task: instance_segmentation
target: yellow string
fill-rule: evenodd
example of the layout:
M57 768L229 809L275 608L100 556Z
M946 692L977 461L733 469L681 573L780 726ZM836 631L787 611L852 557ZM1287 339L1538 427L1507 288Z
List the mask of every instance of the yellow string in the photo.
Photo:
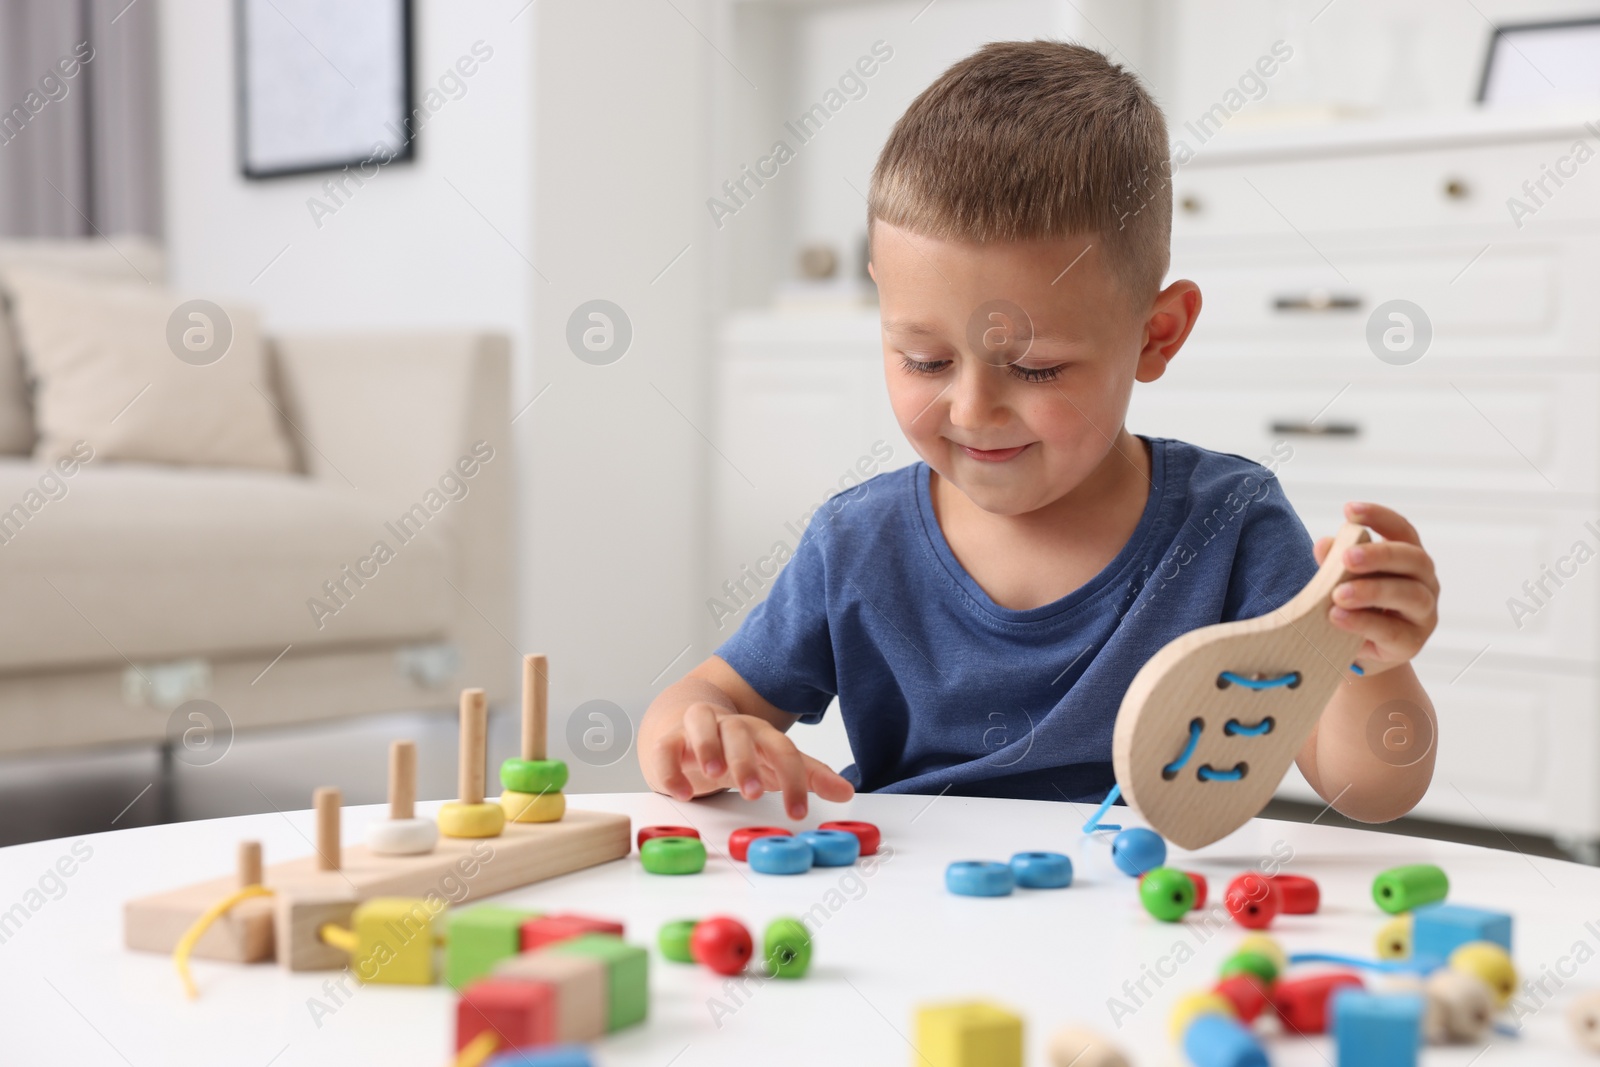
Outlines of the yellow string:
M274 891L269 887L257 884L243 888L210 907L193 923L176 945L173 954L174 963L189 999L197 999L198 991L189 972L188 959L195 945L214 922L242 901L254 897L271 895Z
M480 1067L499 1047L498 1034L490 1028L481 1032L470 1042L460 1050L453 1062L453 1067Z
M317 930L318 937L326 943L354 955L359 949L359 939L355 932L333 923L324 923Z

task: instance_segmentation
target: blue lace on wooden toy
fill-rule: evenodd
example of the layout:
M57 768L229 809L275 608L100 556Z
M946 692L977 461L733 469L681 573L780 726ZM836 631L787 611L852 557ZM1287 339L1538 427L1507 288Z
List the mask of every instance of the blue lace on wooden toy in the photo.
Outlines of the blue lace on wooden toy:
M1231 684L1258 691L1286 686L1295 687L1302 678L1297 670L1271 679L1250 678L1231 671L1222 671L1218 679L1219 689ZM1176 759L1162 768L1163 778L1171 780L1185 767L1194 754L1204 727L1203 720L1197 717L1189 723L1190 734L1183 750ZM1105 798L1084 824L1082 831L1086 834L1102 831L1121 831L1122 825L1101 822L1120 795L1120 785L1114 783ZM1269 734L1275 725L1274 718L1268 716L1253 724L1245 724L1230 718L1223 726L1226 735L1254 737ZM1226 770L1219 770L1203 763L1197 770L1197 777L1203 781L1239 781L1245 776L1245 764ZM1358 675L1366 673L1359 665L1352 663L1349 668Z

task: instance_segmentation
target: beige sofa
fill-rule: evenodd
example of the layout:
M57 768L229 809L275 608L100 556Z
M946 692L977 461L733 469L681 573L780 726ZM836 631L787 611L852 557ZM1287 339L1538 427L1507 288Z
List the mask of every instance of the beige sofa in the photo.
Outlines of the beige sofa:
M63 479L29 457L28 390L16 366L0 366L0 754L124 742L179 742L197 721L173 711L192 698L210 701L239 731L390 710L453 707L460 686L482 686L495 701L512 695L516 666L512 538L514 473L507 342L499 335L464 333L277 337L270 340L274 398L301 461L295 474L91 460ZM0 242L0 266L38 263L105 276L161 277L160 251L132 239L106 244ZM13 327L0 309L0 330Z

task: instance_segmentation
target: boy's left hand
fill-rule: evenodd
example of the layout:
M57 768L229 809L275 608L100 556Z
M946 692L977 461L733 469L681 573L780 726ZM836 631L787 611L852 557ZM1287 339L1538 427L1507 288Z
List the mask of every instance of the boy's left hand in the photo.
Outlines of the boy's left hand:
M1436 627L1439 586L1432 559L1422 547L1416 530L1402 515L1382 505L1352 502L1345 505L1346 520L1364 525L1383 539L1347 549L1344 564L1354 577L1335 587L1330 619L1338 627L1363 635L1366 639L1355 658L1365 675L1374 675L1410 661L1419 652ZM1323 563L1334 539L1325 536L1313 545L1317 564Z

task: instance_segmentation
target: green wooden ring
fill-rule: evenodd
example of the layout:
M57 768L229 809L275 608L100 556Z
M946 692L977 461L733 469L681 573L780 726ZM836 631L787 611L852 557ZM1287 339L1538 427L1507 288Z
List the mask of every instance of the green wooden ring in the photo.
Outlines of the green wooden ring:
M641 860L646 871L660 875L677 875L698 873L703 870L707 857L705 846L700 839L668 836L650 839L644 842L640 850Z
M500 772L501 782L505 790L522 793L537 795L562 791L568 780L568 766L561 760L526 760L511 757L503 762Z
M1278 979L1278 968L1275 962L1264 954L1248 951L1236 953L1225 960L1220 969L1220 977L1227 978L1239 974L1249 974L1258 978L1269 987Z
M666 923L660 929L658 935L658 943L661 953L666 959L682 963L695 963L690 947L690 940L698 920L679 920Z
M812 941L810 933L800 921L790 918L778 918L768 925L764 933L763 944L763 958L771 975L781 978L799 978L805 975L810 965L812 952Z

